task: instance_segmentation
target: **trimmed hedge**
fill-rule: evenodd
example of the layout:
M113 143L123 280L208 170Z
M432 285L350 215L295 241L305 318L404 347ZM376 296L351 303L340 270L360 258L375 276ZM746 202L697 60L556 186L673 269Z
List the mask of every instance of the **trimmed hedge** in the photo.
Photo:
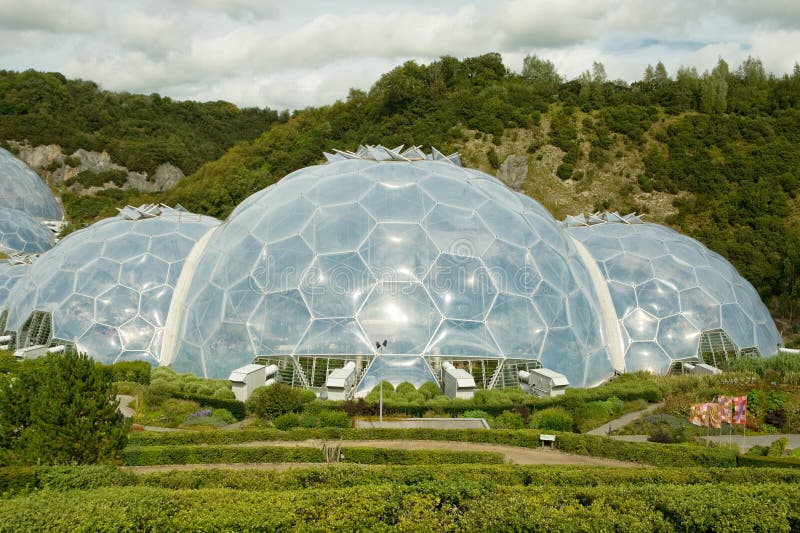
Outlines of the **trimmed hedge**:
M127 466L143 466L166 465L233 463L270 463L289 462L319 463L324 462L323 450L313 447L288 447L266 446L252 447L211 445L209 446L168 446L130 447L123 453L123 463ZM387 449L364 447L344 447L340 449L343 462L366 464L433 464L500 464L504 462L502 453L487 452L438 450L417 450Z
M533 448L540 446L538 430L444 430L422 429L359 429L321 428L317 429L293 429L288 431L270 430L247 430L231 432L142 432L130 434L129 445L139 446L154 445L221 444L233 444L256 441L300 441L312 439L345 440L430 440L487 443ZM554 432L557 436L555 444L558 449L566 452L662 466L707 466L736 467L736 452L730 449L687 445L674 445L628 442L603 437L580 434Z
M410 465L425 464L432 465L455 464L504 464L504 454L492 452L470 451L430 450L416 450L394 449L359 447L343 447L341 451L343 462L363 464L398 465Z
M737 460L739 466L762 467L795 468L800 469L800 457L778 457L758 456L740 455Z
M244 419L246 415L246 411L245 404L237 400L229 399L224 399L185 392L178 392L170 395L173 397L197 402L202 406L217 409L226 409L238 420Z
M212 446L169 446L127 447L123 453L123 465L130 466L175 465L192 464L237 463L263 463L296 462L321 463L325 460L321 449L309 447L282 447L270 446L252 447L230 446Z
M397 465L379 466L347 464L292 468L286 471L207 469L143 473L107 466L39 467L14 467L0 468L0 494L7 496L40 490L63 491L104 487L141 485L171 489L234 488L240 490L293 490L309 488L334 488L344 486L375 485L386 483L406 485L449 481L457 479L499 486L570 486L583 487L626 484L632 485L653 484L686 485L727 483L740 484L788 483L800 485L800 470L781 468L708 468L704 467L646 468L571 466L532 465L442 464L433 469L428 465Z
M568 433L558 433L555 444L558 449L566 452L584 455L596 456L659 466L700 466L733 467L737 466L737 452L726 448L704 447L695 445L644 443L623 441L596 436Z
M628 485L624 484L589 487L522 486L498 487L466 480L453 480L434 483L392 484L283 491L220 489L174 490L146 487L119 487L61 492L49 491L0 501L0 525L8 531L306 531L339 530L358 531L391 529L437 531L533 531L548 530L573 531L678 532L789 532L800 524L800 486L786 483L776 484Z

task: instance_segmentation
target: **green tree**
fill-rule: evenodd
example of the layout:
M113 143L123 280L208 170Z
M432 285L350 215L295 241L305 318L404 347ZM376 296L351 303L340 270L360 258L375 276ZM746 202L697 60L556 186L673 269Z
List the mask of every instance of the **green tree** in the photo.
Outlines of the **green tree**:
M63 355L52 354L39 361L22 363L15 373L5 375L0 386L0 440L4 463L25 464L88 464L117 461L126 443L129 423L117 410L118 404L114 396L110 373L84 355L67 354Z
M563 80L558 73L554 64L550 60L542 59L535 55L527 55L523 61L522 77L528 82L536 87L553 91L557 90Z

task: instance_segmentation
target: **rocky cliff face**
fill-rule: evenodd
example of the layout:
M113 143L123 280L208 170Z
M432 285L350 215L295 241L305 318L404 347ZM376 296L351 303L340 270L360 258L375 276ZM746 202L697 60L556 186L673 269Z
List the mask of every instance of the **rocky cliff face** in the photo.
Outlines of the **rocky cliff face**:
M80 195L95 194L98 190L109 188L136 189L143 192L158 192L168 190L175 186L184 176L181 169L169 163L161 164L151 177L146 173L131 171L125 167L114 163L107 152L95 152L79 149L70 155L63 153L59 145L49 145L31 146L25 143L9 142L10 145L18 150L18 157L36 171L45 181L59 187L85 170L96 173L112 170L119 170L127 173L127 179L121 187L112 182L108 182L102 187L85 187L77 182L71 183L67 188Z

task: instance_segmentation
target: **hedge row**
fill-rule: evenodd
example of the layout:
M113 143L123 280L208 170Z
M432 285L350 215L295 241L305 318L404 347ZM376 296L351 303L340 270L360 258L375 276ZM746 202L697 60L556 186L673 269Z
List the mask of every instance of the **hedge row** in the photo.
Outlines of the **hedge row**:
M44 491L34 495L0 500L0 528L11 531L226 531L385 530L391 528L400 530L533 531L543 530L582 531L670 532L674 531L715 532L749 531L756 532L788 532L800 526L800 486L792 484L715 484L672 486L623 484L598 487L496 487L464 480L406 485L394 484L285 491L245 491L229 489L172 490L147 487L120 487L60 492Z
M132 466L172 465L195 464L231 463L265 463L296 462L319 463L324 462L324 456L322 450L309 447L285 447L269 446L253 447L219 446L172 446L128 447L124 450L122 459L124 465Z
M173 397L197 402L202 406L217 409L226 409L238 420L244 419L246 415L246 411L245 404L237 400L229 399L224 399L185 392L178 392L170 395Z
M167 433L145 432L131 434L128 444L137 446L158 445L215 444L233 444L252 441L300 441L312 439L347 440L429 440L488 443L526 447L538 447L540 432L532 430L444 430L422 429L361 429L321 428L317 429L295 429L287 431L269 430L222 432L171 432ZM708 466L731 467L736 466L736 452L730 449L689 445L674 445L628 442L596 436L568 433L556 433L556 448L566 452L662 466Z
M589 435L566 433L558 433L556 440L556 447L564 452L649 464L656 466L700 466L733 467L737 466L737 452L728 448L706 447L689 444L666 444L630 442Z
M738 457L738 466L766 467L793 468L800 469L800 457L776 457L754 456L742 455Z
M443 403L434 401L418 402L408 402L396 398L384 399L383 406L384 414L391 415L401 414L420 417L432 409L447 415L456 416L470 410L481 410L492 416L500 415L505 411L523 406L531 412L547 408L561 406L569 408L588 402L607 400L612 397L616 397L623 401L644 400L650 403L655 403L663 400L663 393L655 382L617 384L612 383L596 389L568 389L566 395L540 398L532 397L523 403L516 399L491 403L479 398L468 400L453 400ZM319 403L320 408L331 409L344 409L345 401L326 401ZM366 402L366 406L376 411L378 407L378 402Z
M236 463L320 463L326 461L321 449L310 447L288 447L266 446L251 447L210 445L208 446L169 446L127 447L123 454L123 463L128 466ZM466 464L470 463L489 464L503 463L503 457L501 453L440 450L402 450L359 447L343 447L340 451L344 462L367 464Z
M339 464L296 468L284 471L207 469L139 473L110 466L32 467L14 467L0 468L0 494L7 496L41 490L62 491L105 487L143 485L171 489L230 488L241 490L285 490L382 484L387 483L406 485L435 482L445 482L456 479L500 486L574 486L581 487L626 484L634 485L651 484L687 485L729 483L738 484L789 483L800 484L800 469L770 468L744 469L692 467L645 469L620 467L599 469L591 466L571 466L567 468L543 465L440 464L436 469L426 465L402 466L380 466Z

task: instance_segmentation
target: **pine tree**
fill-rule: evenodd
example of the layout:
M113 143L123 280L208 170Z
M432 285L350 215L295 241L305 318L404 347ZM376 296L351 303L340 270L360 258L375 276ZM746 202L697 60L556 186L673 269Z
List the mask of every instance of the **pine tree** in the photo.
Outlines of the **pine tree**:
M10 415L2 419L1 444L11 452L7 461L28 464L87 464L116 461L125 444L129 427L127 422L117 410L118 403L114 397L110 375L100 366L84 355L61 355L51 354L40 365L24 364L17 376L9 379L0 394L0 412Z

